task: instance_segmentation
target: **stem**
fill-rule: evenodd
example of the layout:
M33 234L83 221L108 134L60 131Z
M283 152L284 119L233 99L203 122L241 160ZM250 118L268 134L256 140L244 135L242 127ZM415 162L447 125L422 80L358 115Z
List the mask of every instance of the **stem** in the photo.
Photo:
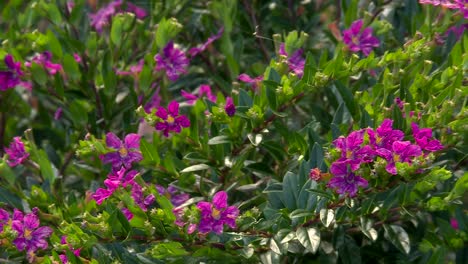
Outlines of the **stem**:
M252 23L255 29L254 35L256 36L256 39L260 47L260 49L262 53L266 60L267 61L271 60L269 58L269 56L267 50L265 46L262 38L257 36L262 36L262 35L259 29L259 25L258 25L254 10L252 8L249 0L244 0L243 2L246 10L250 16L252 21Z

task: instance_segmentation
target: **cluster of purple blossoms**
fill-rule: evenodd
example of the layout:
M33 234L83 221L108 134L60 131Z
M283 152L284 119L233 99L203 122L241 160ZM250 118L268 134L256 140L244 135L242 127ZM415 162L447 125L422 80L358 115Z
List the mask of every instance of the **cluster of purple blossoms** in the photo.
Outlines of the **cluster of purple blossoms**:
M5 152L8 156L7 163L10 167L14 167L22 163L29 157L29 153L25 150L24 143L22 142L20 137L14 137L13 142L11 142L9 147L5 148Z
M412 123L413 136L416 144L414 144L409 141L403 141L404 135L403 131L392 129L393 121L389 119L385 119L379 127L374 130L370 128L354 131L346 137L342 136L333 141L333 145L340 151L340 157L331 164L330 171L333 177L328 183L328 187L335 189L340 194L347 194L351 197L355 196L359 187L367 188L368 184L367 180L362 177L358 174L361 164L371 163L378 157L384 159L386 162L385 170L390 174L395 175L398 173L396 163L406 163L411 164L414 159L429 154L426 152L433 152L443 149L442 144L437 140L432 138L432 129L428 128L420 129L417 124Z
M159 71L164 70L169 80L174 81L178 79L180 75L187 72L187 68L189 64L189 60L186 56L183 51L174 47L173 41L170 41L163 49L161 54L157 54L153 57L156 62L156 70Z
M95 28L98 33L101 33L104 26L106 26L111 20L111 19L115 14L124 12L133 13L138 19L142 19L147 16L147 12L143 9L127 1L124 7L123 0L116 0L103 7L94 14L89 14L90 21L91 27ZM125 7L126 5L126 9L122 9Z
M207 41L201 45L198 46L190 49L188 52L193 58L195 56L207 49L208 46L221 37L224 31L224 27L221 27L217 33L218 34L212 35L214 36L209 37Z
M198 90L198 96L194 94L187 92L184 90L181 91L181 95L185 98L187 99L187 103L190 104L194 104L197 99L202 98L205 96L210 101L215 103L217 99L216 95L213 94L209 85L201 85L199 89Z
M184 115L179 115L179 104L175 101L171 101L168 106L167 110L163 107L159 107L155 115L161 119L161 121L157 122L155 126L156 130L163 131L163 135L167 137L169 136L169 132L172 131L180 134L182 128L184 127L186 128L190 126L190 120Z
M203 235L212 231L217 234L222 234L225 224L232 228L236 228L236 219L239 214L239 209L235 206L228 206L227 201L228 197L226 191L221 191L216 193L213 197L212 203L204 201L197 203L197 207L200 211L200 215L201 219L198 225L198 229Z
M126 136L123 143L115 134L111 133L111 132L106 134L106 142L107 146L115 150L102 156L103 163L111 163L113 170L120 170L122 166L128 169L132 167L132 163L142 161L142 156L139 150L140 142L140 135L132 133Z
M47 70L49 74L54 75L58 72L62 71L63 68L61 64L54 63L51 61L52 57L52 53L48 51L46 51L42 53L34 56L30 62L25 62L25 66L30 67L31 67L32 63L35 63L42 66Z
M35 207L31 213L26 214L15 208L11 219L9 213L1 208L0 211L0 232L3 232L5 224L11 226L11 230L16 231L16 237L13 241L13 243L19 251L27 251L27 258L29 262L34 262L35 258L35 253L40 249L47 249L48 245L46 239L52 234L53 230L47 226L40 226L40 222L37 215L38 209Z
M356 52L361 51L366 56L368 56L374 47L378 47L380 45L380 41L372 35L372 28L368 27L363 29L363 21L364 20L360 19L355 21L351 24L350 28L343 31L343 41L348 47L352 52Z
M96 200L97 204L100 204L114 193L119 187L126 188L127 186L131 186L135 185L134 179L138 172L134 170L127 171L126 167L121 167L121 169L117 171L112 171L108 176L104 183L107 188L101 188L97 189L93 197Z
M24 75L23 71L21 69L21 62L15 62L12 55L9 54L5 56L4 60L6 67L7 65L7 70L3 71L0 71L0 91L5 91L9 89L11 89L18 85L21 85L29 89L31 88L31 84L21 81L20 77Z
M305 63L305 59L301 56L303 55L303 50L301 49L296 50L290 57L286 51L284 43L281 43L279 51L279 55L283 56L287 58L287 63L291 71L295 73L299 78L302 77Z

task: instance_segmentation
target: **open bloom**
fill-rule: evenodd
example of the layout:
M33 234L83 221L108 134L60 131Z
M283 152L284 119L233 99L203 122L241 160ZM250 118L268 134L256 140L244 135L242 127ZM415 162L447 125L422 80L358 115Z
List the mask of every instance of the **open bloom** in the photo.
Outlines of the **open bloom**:
M175 101L171 101L168 106L167 110L163 107L159 107L156 113L156 117L157 116L163 120L159 122L155 125L156 130L163 131L164 136L168 137L170 131L173 131L177 133L181 132L182 127L190 127L190 120L184 115L179 115L179 104Z
M354 131L346 137L341 136L334 140L333 143L341 152L341 158L337 161L348 161L353 171L359 169L361 163L368 163L373 161L375 155L373 149L368 145L362 146L364 139L365 129L360 129L362 130Z
M411 141L395 141L392 145L392 151L383 148L376 150L376 153L387 161L386 171L389 173L394 175L397 174L396 162L402 162L411 163L411 160L415 157L421 156L422 154L421 148L419 146L411 144Z
M201 233L207 233L212 231L217 234L221 234L223 232L223 228L225 224L234 229L236 226L235 220L239 214L239 209L235 206L227 206L227 199L228 197L226 192L220 191L214 195L212 203L203 201L198 203L197 206L201 213L201 218L199 223L198 228Z
M348 162L344 161L338 162L339 161L332 163L330 171L334 177L329 181L327 187L335 189L338 194L347 194L351 197L355 196L358 190L358 186L359 187L367 188L368 184L367 180L356 174L352 172Z
M216 35L210 36L206 42L201 45L198 46L190 49L188 52L192 57L193 57L202 52L213 42L221 37L224 31L224 27L221 27L217 33Z
M156 54L154 58L156 62L156 70L159 71L164 70L169 80L174 81L178 79L180 75L187 72L187 68L189 64L189 59L185 55L183 51L174 47L174 44L171 40L164 48L161 54Z
M121 186L124 188L127 186L131 186L135 183L134 180L135 176L139 173L137 171L133 170L127 172L125 167L121 167L121 169L117 171L112 171L108 176L104 183L108 188L108 189L113 191Z
M32 62L37 63L35 64L41 65L47 70L49 74L54 75L58 72L63 70L62 69L62 65L60 64L54 63L51 61L52 57L52 53L48 51L43 52L43 53L36 55L33 57L31 62L25 62L25 66L30 67L31 67Z
M287 63L291 71L293 71L297 76L302 77L305 63L305 59L302 56L303 52L302 48L297 50L289 56L287 52L286 53L285 45L283 42L280 46L279 54L283 56L287 57Z
M18 85L21 85L27 88L31 88L30 84L21 81L19 78L25 74L21 71L21 63L19 62L15 62L12 55L9 54L5 56L4 60L6 67L7 65L7 70L5 71L0 71L0 91L5 91L9 89L13 88Z
M238 76L238 80L252 85L252 88L255 92L263 80L263 76L261 75L254 78L253 78L248 75L244 73Z
M103 7L93 14L89 14L90 21L91 27L95 28L98 33L101 33L103 28L110 22L112 17L117 13L126 12L133 13L138 19L142 19L147 16L147 12L143 9L127 1L125 5L127 9L123 9L124 5L122 0L116 0Z
M436 151L440 150L444 148L440 141L435 139L432 139L432 129L428 128L424 128L420 129L418 125L416 123L412 123L411 125L413 133L414 138L417 144L421 149L433 152Z
M206 96L207 99L212 102L216 102L217 96L212 94L211 87L208 85L201 85L198 91L198 96L194 94L187 92L184 90L181 91L181 95L185 98L187 99L187 103L190 104L194 104L196 100L205 96Z
M126 136L124 142L123 142L114 134L110 132L106 134L106 142L107 146L117 151L111 152L106 154L102 157L103 163L111 163L114 170L119 170L123 166L127 169L131 167L133 162L138 162L142 160L142 156L139 151L140 139L140 135L132 133Z
M29 157L29 153L25 151L24 143L22 142L20 137L14 137L13 142L11 142L9 148L5 148L5 152L8 156L7 162L10 167L14 167L22 163Z
M14 219L12 222L12 229L17 232L17 236L13 242L19 251L25 250L28 252L34 252L40 249L47 249L48 245L46 239L51 235L53 231L50 227L44 226L40 227L39 224L40 224L38 216L34 212L27 214L23 216L23 213L16 209L15 210L14 215Z
M393 120L389 119L384 119L380 126L374 131L373 129L366 129L369 136L370 143L375 149L384 148L390 150L392 149L392 145L394 141L402 140L404 136L403 132L399 130L395 130L392 128Z
M376 37L372 36L372 28L368 27L369 28L362 29L363 24L363 20L359 19L352 23L350 28L343 31L343 40L350 50L354 52L362 51L364 55L368 56L374 47L378 47L380 44L379 40Z
M227 97L226 99L225 108L224 108L227 115L231 117L235 115L236 110L235 106L231 97Z

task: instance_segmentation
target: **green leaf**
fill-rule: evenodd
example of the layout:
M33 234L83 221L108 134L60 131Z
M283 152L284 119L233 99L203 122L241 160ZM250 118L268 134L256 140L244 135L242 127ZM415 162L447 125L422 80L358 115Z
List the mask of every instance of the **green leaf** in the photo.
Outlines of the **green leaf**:
M33 80L36 81L39 85L43 86L46 84L47 80L47 75L43 67L35 63L32 63L30 68L32 75Z
M119 47L121 43L123 31L123 19L125 19L124 17L120 16L114 16L112 20L112 24L110 36L111 40L115 45L115 46Z
M358 113L355 100L351 91L348 87L344 86L341 82L337 81L335 81L335 86L337 89L347 108L352 115L355 119L356 120L358 120L358 117L356 116Z
M23 208L21 200L16 194L12 193L8 190L2 187L0 187L0 202L5 203L15 208L17 208L21 210Z
M148 162L148 163L156 165L160 163L160 158L158 153L153 144L149 143L145 138L141 138L140 145L140 149L144 158L142 162Z
M222 135L221 136L217 136L210 139L209 138L208 145L214 145L227 143L231 143L231 141L228 136Z
M50 185L53 185L54 182L57 177L58 172L56 168L51 164L45 151L41 149L42 150L38 150L37 154L38 164L40 167L41 174L44 178L45 180L49 181Z
M344 239L343 244L339 247L338 251L340 258L341 262L345 264L357 264L362 262L361 258L360 249L359 247L354 240L348 236L345 236Z
M335 214L333 210L331 209L321 209L320 212L320 219L322 223L323 223L325 227L328 227L334 220Z
M184 248L182 244L178 242L162 242L164 243L159 243L153 246L149 251L151 256L158 259L169 258L178 257L183 256L188 254L188 253Z
M401 226L395 225L384 225L384 237L389 241L402 252L408 254L409 254L410 250L410 242L409 237L407 233Z
M305 247L308 252L312 253L316 253L320 244L320 239L321 241L319 229L313 228L309 228L301 227L296 230L296 235L300 243Z
M52 31L48 30L47 32L47 36L48 40L49 50L60 59L61 59L63 55L62 51L62 47L60 43Z
M78 81L81 77L81 73L79 69L79 67L72 55L68 54L65 54L63 58L63 62L64 72L69 76L71 80Z
M7 165L7 163L2 160L0 160L0 178L1 178L5 179L10 187L13 186L16 180L16 176L12 169Z
M167 20L164 17L159 23L156 32L155 36L156 38L156 44L159 49L161 49L165 47L167 43L177 35L183 27L175 18L171 18ZM156 51L153 47L153 52L157 52Z
M298 182L298 176L295 174L291 172L287 172L283 180L283 192L282 199L284 203L289 210L293 210L297 208L296 203L297 198L297 194L299 193L301 187Z
M179 172L182 173L192 172L195 171L206 170L212 167L208 166L210 165L202 164L196 164L198 165L193 165L186 168Z

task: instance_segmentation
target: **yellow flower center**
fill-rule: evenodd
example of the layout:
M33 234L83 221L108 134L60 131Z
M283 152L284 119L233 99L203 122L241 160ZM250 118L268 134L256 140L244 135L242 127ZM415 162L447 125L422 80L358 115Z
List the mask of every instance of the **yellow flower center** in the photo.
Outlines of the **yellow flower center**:
M353 36L352 39L352 43L357 44L359 44L359 40L357 36Z
M173 124L175 120L173 116L169 115L168 115L167 119L167 123L172 124Z
M121 147L119 150L119 153L121 157L126 157L128 155L128 151L125 147Z
M400 160L400 155L394 154L393 158L395 162L399 162Z
M378 136L376 138L376 144L380 144L382 140L382 138Z
M213 208L212 211L212 217L217 220L219 220L219 219L221 215L221 211L220 211L215 208Z
M25 228L24 235L25 239L30 240L32 239L32 230L26 229Z
M347 160L348 159L352 158L352 156L353 152L349 150L347 150L346 155Z

